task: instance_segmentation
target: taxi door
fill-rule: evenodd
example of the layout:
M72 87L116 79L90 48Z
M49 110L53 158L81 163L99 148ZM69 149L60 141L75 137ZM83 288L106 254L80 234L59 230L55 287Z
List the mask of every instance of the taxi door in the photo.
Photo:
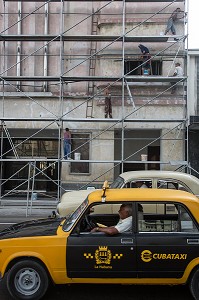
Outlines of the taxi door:
M150 233L144 233L138 234L137 238L137 242L138 250L137 248L138 262L138 277L143 278L181 278L185 270L188 265L194 258L198 257L199 249L199 235L194 236L187 233L179 234L181 233L166 233L162 234L149 232Z
M140 230L136 235L137 247L138 278L182 278L186 268L190 262L199 256L199 233L197 225L189 212L186 212L183 206L179 205L177 211L175 206L175 212L173 208L173 217L171 210L172 206L169 202L168 208L164 203L166 213L164 214L171 219L177 214L177 221L162 220L160 215L157 217L161 220L155 220L152 228L152 221L150 231L146 227L144 231ZM153 204L150 204L151 212L153 208ZM186 219L182 216L186 213ZM160 209L162 204L159 204ZM158 211L158 206L156 208Z
M108 236L100 232L88 233L72 234L68 237L66 253L66 262L67 276L70 278L130 278L137 276L136 269L136 258L135 235L132 233L124 233L113 236Z

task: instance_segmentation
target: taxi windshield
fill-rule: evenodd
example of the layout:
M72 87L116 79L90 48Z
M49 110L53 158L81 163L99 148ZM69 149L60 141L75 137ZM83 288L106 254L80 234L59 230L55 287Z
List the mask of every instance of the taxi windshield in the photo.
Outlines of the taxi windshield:
M85 200L84 200L80 206L67 218L63 226L63 230L65 231L69 231L72 227L73 225L82 213L88 206L88 199L87 199Z
M121 188L124 184L124 179L123 178L119 176L120 177L117 177L115 181L110 185L110 188Z

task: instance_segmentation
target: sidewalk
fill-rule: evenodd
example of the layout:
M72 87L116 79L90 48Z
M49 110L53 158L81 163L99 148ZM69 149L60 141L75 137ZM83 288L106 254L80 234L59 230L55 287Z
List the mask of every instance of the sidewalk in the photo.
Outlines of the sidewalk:
M25 216L32 217L39 217L48 216L52 214L52 210L56 212L56 205L55 207L37 208L33 207L32 210L29 206L28 210L26 207L13 207L9 206L11 207L0 207L0 218L13 217L27 217Z
M52 215L52 211L57 211L56 209L58 202L56 201L36 201L27 204L27 202L23 201L22 201L11 200L6 202L6 201L2 202L1 200L0 211L0 222L4 222L2 221L7 219L12 220L15 222L19 220L25 220L49 217L47 216Z

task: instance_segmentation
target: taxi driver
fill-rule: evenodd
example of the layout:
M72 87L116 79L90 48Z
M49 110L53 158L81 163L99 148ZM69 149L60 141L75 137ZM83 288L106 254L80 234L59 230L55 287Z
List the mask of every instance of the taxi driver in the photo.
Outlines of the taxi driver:
M120 207L119 211L118 211L120 219L118 223L114 226L106 227L96 227L90 231L93 233L94 232L103 232L109 235L113 235L131 230L132 226L132 205L130 204L122 204Z

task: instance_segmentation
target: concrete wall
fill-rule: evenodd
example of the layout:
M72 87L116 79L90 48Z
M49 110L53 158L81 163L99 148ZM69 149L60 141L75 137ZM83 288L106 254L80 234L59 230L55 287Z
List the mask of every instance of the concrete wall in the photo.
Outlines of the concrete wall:
M191 116L197 115L197 73L197 69L198 67L196 61L196 57L198 57L199 55L199 50L189 50L188 55L188 66L187 64L188 72L188 78L187 82L188 88L187 92L188 94L188 115Z

